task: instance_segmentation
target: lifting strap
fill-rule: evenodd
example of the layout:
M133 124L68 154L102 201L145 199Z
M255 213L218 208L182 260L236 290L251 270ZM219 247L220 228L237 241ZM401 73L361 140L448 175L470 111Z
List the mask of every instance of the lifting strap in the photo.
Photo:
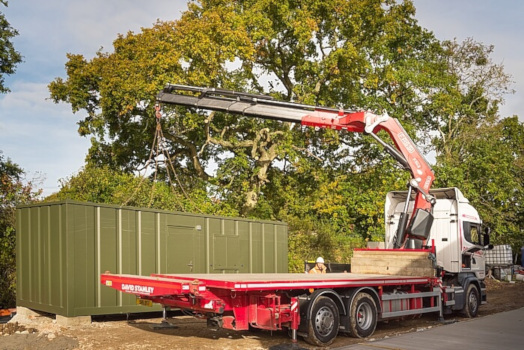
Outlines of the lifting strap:
M152 188L148 205L148 208L151 207L153 201L153 197L158 171L158 161L154 158L154 152L157 156L161 154L166 158L166 172L171 189L176 196L175 188L175 184L174 184L170 173L173 173L173 176L185 197L193 204L195 204L187 193L184 189L172 162L168 151L162 145L164 138L161 122L162 116L160 105L158 103L155 107L156 128L148 160L146 161L144 169L147 169L149 165L153 162L155 163L155 168ZM145 179L145 172L141 177L141 181L131 196L123 203L124 207L137 193ZM180 209L184 210L183 205L177 199ZM201 213L203 212L195 205L193 206Z

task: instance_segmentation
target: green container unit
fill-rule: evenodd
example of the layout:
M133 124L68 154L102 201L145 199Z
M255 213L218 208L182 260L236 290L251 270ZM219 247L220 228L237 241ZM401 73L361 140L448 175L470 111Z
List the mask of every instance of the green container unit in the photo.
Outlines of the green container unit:
M106 271L119 274L146 275L153 273L284 273L288 271L287 225L280 222L260 221L107 205L70 201L65 201L17 207L17 305L69 317L121 313L147 312L161 309L157 305L153 309L137 305L134 295L120 293L99 283L100 274Z

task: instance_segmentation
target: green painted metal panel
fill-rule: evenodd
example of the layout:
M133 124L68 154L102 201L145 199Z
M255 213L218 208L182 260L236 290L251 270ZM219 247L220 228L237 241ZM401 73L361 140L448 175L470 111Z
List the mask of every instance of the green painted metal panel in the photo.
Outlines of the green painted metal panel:
M31 276L27 268L29 264L30 253L28 245L30 240L30 236L23 240L18 233L16 238L17 244L17 257L16 261L17 265L17 298L23 300L29 300L29 294L30 289L29 285ZM29 209L17 209L17 233L23 231L28 235L30 234L29 227Z
M92 285L96 277L95 262L96 255L95 244L95 236L94 232L95 228L95 207L87 206L72 205L67 207L68 217L69 232L71 236L69 240L72 265L70 265L68 283L72 285L72 292L68 296L68 302L79 308L83 308L96 303L95 294Z
M220 270L217 270L215 266L215 262L217 259L214 254L218 253L219 255L220 250L216 246L214 237L222 235L222 229L221 220L218 218L212 217L207 219L206 224L206 231L205 233L206 237L206 241L208 249L206 251L209 258L208 265L206 268L206 273L213 273L220 272Z
M214 258L213 262L214 270L218 270L224 272L232 271L233 272L239 272L241 262L239 258L240 244L239 237L235 235L216 235L213 237L214 241L214 247L215 251Z
M29 251L31 252L29 269L30 273L35 277L30 280L29 298L36 302L41 303L41 298L40 288L41 276L39 272L40 258L40 245L41 239L39 229L39 213L34 213L37 215L30 215L30 235L31 239L29 242Z
M275 233L273 227L267 227L264 225L262 230L263 234L263 249L264 255L263 253L264 263L264 272L271 272L276 271L275 256L275 250L276 244Z
M250 223L249 222L237 220L236 223L239 245L238 257L240 264L238 267L238 273L249 273L251 264L250 257L251 243L250 238L250 230L249 232Z
M111 271L118 271L118 248L118 216L117 211L112 208L100 207L98 210L98 216L96 224L98 229L97 232L97 260L100 265L100 272ZM101 288L99 296L99 305L104 308L110 307L119 304L119 296L116 290L111 290L111 288Z
M139 259L138 266L139 271L138 272L139 275L149 275L158 271L158 267L155 254L151 254L156 248L158 244L156 232L156 214L152 212L137 212L136 213L140 229L138 233L138 253L137 255Z
M60 207L55 206L48 207L49 221L49 274L50 288L49 292L51 296L50 301L50 305L54 305L60 308L64 308L64 293L63 288L65 275L64 277L65 270L64 267L65 247L62 232Z
M75 316L118 313L147 312L153 309L135 305L135 297L103 286L99 282L99 275L106 271L116 273L146 275L153 273L196 273L287 272L287 225L277 222L229 218L68 201L18 207L17 212L17 305L70 317ZM161 310L158 306L152 310Z
M281 271L288 271L288 233L287 226L283 225L273 225L276 232L276 251L277 259L276 270L280 272Z
M263 257L264 255L262 241L262 225L255 223L250 223L251 229L251 248L252 246L251 255L251 263L250 272L253 273L257 271L265 272L264 265L264 261ZM258 249L253 249L254 247L258 247Z
M17 295L18 305L31 307L33 305L40 310L60 314L64 312L66 304L65 297L67 292L64 277L63 259L64 255L63 241L60 237L60 231L62 227L59 220L59 209L46 206L38 209L27 207L17 211Z

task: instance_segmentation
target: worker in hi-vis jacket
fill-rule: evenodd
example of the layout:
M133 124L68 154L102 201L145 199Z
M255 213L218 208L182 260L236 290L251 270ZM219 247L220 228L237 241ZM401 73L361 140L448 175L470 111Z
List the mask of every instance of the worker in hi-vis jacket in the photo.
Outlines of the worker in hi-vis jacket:
M327 269L325 265L324 264L324 260L322 257L318 257L316 261L316 263L314 267L309 270L309 273L312 274L325 274Z

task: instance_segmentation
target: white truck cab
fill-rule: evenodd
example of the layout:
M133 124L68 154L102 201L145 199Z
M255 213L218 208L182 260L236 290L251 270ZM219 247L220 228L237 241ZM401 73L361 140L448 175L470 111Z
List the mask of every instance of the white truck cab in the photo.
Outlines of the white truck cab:
M433 208L433 223L427 241L427 245L435 244L436 252L437 266L441 267L447 273L456 273L469 272L474 273L477 278L481 280L485 278L485 271L484 236L481 232L482 222L477 211L464 196L458 188L433 189L430 193L436 197L436 203ZM395 191L388 193L386 198L385 211L386 219L385 236L386 248L393 248L393 242L398 224L398 219L405 205L407 191ZM414 248L420 248L420 241L412 240L409 244ZM407 211L411 215L413 206L413 197Z
M476 317L479 305L487 302L485 281L486 273L486 260L484 251L493 247L489 242L489 229L482 230L482 222L477 211L457 188L447 188L434 189L430 191L437 201L433 207L431 221L426 227L432 226L426 237L426 246L435 243L437 275L442 278L442 283L446 295L443 306L444 312L449 313L456 311L462 312L466 317ZM389 249L393 248L400 215L404 210L408 191L395 191L388 193L386 199L385 215L386 223L385 246ZM422 248L422 240L410 240L406 247L415 249ZM414 195L409 200L407 213L412 216Z
M442 284L446 291L446 297L444 303L444 312L461 311L466 317L476 317L479 305L487 302L486 289L484 282L486 257L484 251L493 247L489 243L489 229L483 229L481 220L477 211L457 188L432 189L429 193L436 197L436 202L432 210L432 221L426 227L432 226L426 239L426 245L430 246L434 243L436 250L436 260L437 276L442 278ZM393 248L400 215L404 210L408 191L394 191L387 194L385 206L385 247L389 249ZM410 240L407 244L407 248L422 248L422 240ZM414 196L412 196L408 205L407 213L412 216Z

